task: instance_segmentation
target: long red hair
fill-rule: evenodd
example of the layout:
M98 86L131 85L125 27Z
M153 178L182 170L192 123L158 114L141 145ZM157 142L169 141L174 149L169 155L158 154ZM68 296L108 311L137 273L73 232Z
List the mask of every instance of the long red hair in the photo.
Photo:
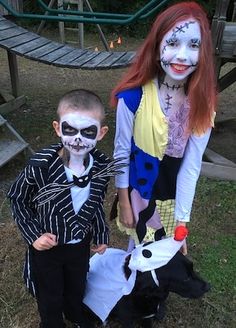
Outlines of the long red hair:
M143 85L152 79L158 76L162 71L160 64L160 53L159 55L160 44L165 34L178 22L192 18L198 21L201 29L201 42L199 60L197 68L192 74L188 81L187 93L190 104L190 110L189 129L202 132L212 125L212 119L216 104L216 82L214 70L214 65L212 41L208 18L206 13L200 5L194 2L181 2L171 6L158 15L152 27L143 44L137 53L134 61L123 78L113 90L111 97L111 105L115 106L117 102L116 94L121 91Z

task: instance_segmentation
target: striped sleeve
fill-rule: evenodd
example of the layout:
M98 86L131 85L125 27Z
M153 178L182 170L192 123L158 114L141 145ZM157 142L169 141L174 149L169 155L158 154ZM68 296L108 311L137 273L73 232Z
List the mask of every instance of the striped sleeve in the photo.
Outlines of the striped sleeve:
M34 177L35 174L33 166L27 166L20 174L15 182L11 187L8 193L8 197L10 198L11 208L13 217L19 228L24 238L30 246L34 241L40 237L41 233L40 225L37 214L34 204L32 200L36 190L36 183Z
M106 223L105 219L105 215L104 210L102 202L98 207L94 220L93 239L94 244L97 245L104 244L108 244L109 242L109 229Z

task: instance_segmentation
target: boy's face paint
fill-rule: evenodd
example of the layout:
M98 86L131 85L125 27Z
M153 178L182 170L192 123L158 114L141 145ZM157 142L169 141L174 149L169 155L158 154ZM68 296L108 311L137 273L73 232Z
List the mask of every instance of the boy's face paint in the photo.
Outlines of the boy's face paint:
M189 19L184 21L179 22L169 31L164 36L160 46L160 58L161 65L166 74L173 79L179 81L183 80L187 77L196 69L198 62L199 56L199 52L201 41L201 35L199 23L193 19Z
M96 146L98 134L99 130L100 132L101 125L99 121L91 117L85 116L77 112L73 113L69 113L61 116L60 121L61 139L64 146L69 152L75 155L85 155Z

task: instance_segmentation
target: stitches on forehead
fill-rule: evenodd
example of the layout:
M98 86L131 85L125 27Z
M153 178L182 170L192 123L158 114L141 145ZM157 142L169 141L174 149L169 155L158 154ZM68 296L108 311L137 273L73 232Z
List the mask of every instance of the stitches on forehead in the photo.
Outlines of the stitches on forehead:
M191 21L187 22L183 23L185 24L181 24L177 26L174 28L173 29L172 37L176 37L178 35L176 34L185 33L186 30L190 28L188 27L192 24L194 24L197 22L195 21Z

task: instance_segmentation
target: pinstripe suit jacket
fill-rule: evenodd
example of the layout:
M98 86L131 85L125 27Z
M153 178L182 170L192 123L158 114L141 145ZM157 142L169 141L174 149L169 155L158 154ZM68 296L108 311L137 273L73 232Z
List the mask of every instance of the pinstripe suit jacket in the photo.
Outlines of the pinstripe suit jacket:
M92 175L90 187L90 195L88 199L82 206L80 210L77 214L74 212L70 190L70 187L63 189L58 188L59 192L56 193L55 198L40 205L33 199L39 192L40 188L47 186L64 185L69 184L65 172L63 163L57 152L62 148L62 144L56 144L35 154L30 160L28 164L18 177L8 192L8 196L11 202L12 214L26 242L30 245L45 232L49 232L56 235L58 244L64 244L74 239L83 239L87 235L92 233L95 244L108 244L108 228L105 221L103 203L109 180L109 176L101 177L97 173L95 178L92 176L105 168L111 160L96 149L91 152L94 160L93 166L91 170Z

